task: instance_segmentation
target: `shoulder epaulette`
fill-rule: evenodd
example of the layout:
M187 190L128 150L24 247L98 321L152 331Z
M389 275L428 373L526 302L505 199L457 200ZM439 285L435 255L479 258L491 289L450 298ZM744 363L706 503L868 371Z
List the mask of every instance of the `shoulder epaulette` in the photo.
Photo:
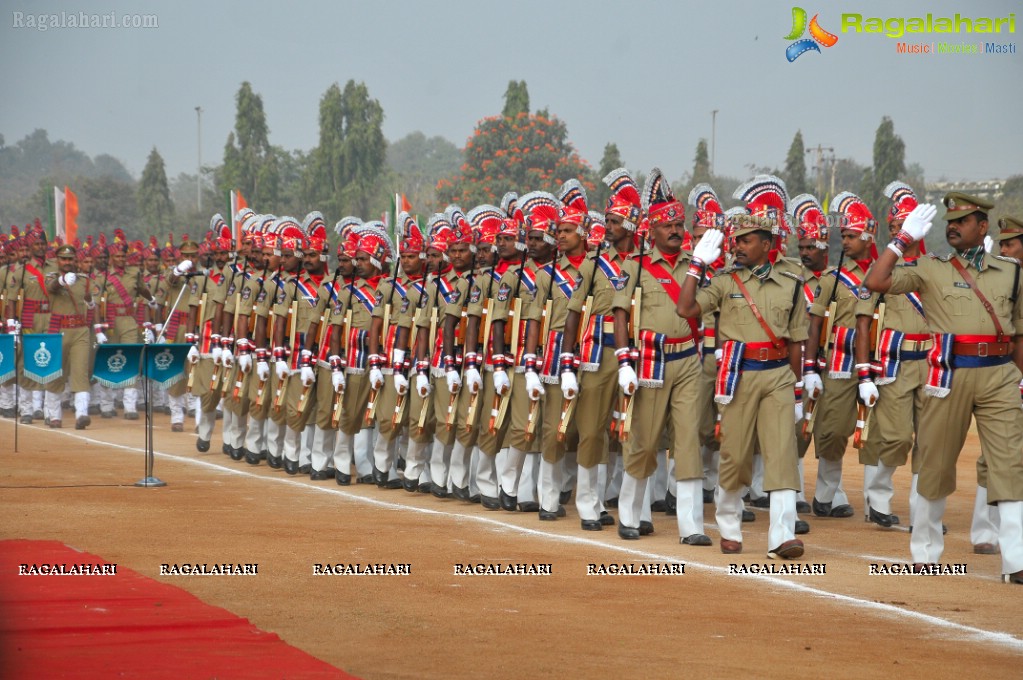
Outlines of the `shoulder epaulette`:
M931 259L935 259L942 262L948 262L951 258L953 254L952 253L948 253L944 255L940 255L933 253L928 253L928 255Z
M1015 264L1018 266L1022 264L1020 262L1018 259L1010 257L998 255L993 255L994 258L1003 261Z
M796 281L799 283L803 283L804 281L803 277L793 272L781 271L780 274L791 279Z

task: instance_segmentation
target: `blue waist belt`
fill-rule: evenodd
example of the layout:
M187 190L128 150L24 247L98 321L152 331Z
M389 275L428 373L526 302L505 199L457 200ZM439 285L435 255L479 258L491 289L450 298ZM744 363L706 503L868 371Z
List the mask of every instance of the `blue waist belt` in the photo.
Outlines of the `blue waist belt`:
M966 368L990 367L1003 365L1012 361L1012 356L1010 355L981 357L960 355L955 354L952 358L953 369Z
M697 353L697 349L695 345L687 349L677 352L665 352L662 359L666 362L684 359L688 357L693 356Z
M900 360L904 361L925 360L929 351L904 351L900 353Z
M743 359L740 370L745 371L760 371L789 366L789 359L782 359L762 361L751 359Z

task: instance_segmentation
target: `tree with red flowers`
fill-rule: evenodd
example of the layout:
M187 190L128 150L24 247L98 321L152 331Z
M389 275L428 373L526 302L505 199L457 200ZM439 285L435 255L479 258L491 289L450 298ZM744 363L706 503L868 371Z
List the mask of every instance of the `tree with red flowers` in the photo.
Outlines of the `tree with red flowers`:
M521 110L513 116L500 115L483 119L477 125L473 135L467 140L464 152L465 160L458 175L437 182L437 197L442 204L455 203L466 206L490 203L496 204L507 191L514 191L520 194L535 190L557 191L565 181L577 177L590 192L595 189L593 170L580 157L567 138L567 125L544 110L533 114ZM513 83L515 98L528 100L524 82Z

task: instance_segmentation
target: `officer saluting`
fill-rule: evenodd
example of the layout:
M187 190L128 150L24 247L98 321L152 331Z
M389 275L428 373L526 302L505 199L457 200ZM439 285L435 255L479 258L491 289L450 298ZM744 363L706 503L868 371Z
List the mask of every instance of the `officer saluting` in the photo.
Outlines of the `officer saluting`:
M942 519L947 497L956 489L956 463L974 414L988 469L988 502L999 507L1003 580L1023 585L1023 463L1019 443L1023 435L1018 388L1023 361L1023 311L1019 262L986 254L983 244L988 231L987 213L994 204L976 197L955 192L945 195L946 240L956 251L949 256L921 258L915 267L895 267L900 256L912 243L924 239L937 209L927 203L914 209L866 278L865 285L876 292L902 294L918 290L936 346L928 354L929 371L918 433L920 464L910 552L916 565L939 562L943 549Z

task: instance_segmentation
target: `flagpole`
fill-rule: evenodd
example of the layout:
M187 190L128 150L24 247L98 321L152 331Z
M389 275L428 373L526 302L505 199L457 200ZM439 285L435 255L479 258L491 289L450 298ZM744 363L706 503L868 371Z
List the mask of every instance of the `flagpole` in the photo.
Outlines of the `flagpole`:
M143 479L135 483L135 487L165 487L167 483L153 476L154 456L153 427L153 406L150 391L151 386L148 377L148 352L150 345L144 342L141 353L143 388L143 393L146 405L145 410L146 422L145 447L146 451L145 460L145 475Z

